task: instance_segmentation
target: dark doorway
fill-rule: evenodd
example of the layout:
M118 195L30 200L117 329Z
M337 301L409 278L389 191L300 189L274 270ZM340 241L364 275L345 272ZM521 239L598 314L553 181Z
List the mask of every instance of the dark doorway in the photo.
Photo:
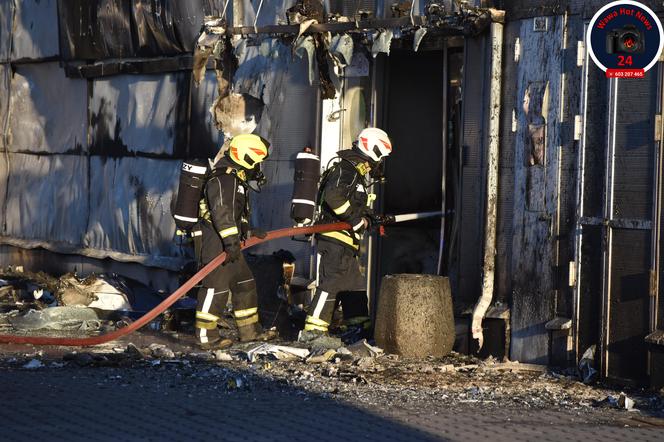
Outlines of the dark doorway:
M394 151L386 163L387 182L383 187L381 207L385 213L394 214L439 211L443 203L444 120L445 95L444 52L440 50L414 52L409 50L393 50L385 64L384 127L392 139ZM387 227L385 236L379 238L377 253L378 275L382 278L385 274L406 273L437 274L440 248L441 218L432 218Z

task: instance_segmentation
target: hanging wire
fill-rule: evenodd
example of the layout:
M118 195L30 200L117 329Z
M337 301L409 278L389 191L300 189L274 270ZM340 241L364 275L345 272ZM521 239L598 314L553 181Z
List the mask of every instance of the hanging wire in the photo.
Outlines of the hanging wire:
M221 15L224 20L226 19L226 14L227 8L230 2L230 0L226 0L223 10Z
M258 22L259 15L261 11L263 3L264 0L261 0L257 9L253 25L255 34L258 34L257 22Z

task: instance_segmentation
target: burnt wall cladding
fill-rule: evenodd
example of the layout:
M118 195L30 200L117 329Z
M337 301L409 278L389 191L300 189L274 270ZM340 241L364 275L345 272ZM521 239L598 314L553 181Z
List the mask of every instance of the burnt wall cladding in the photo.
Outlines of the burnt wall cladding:
M499 0L495 3L497 7L506 11L506 16L509 21L538 16L551 15L561 15L567 12L571 15L579 15L586 19L592 17L596 11L609 2L608 0ZM664 5L661 1L655 0L640 0L640 2L646 5L656 12L664 12Z
M215 2L203 0L190 0L186 1L170 0L59 0L58 5L58 12L62 57L66 60L99 60L111 58L150 57L191 53L206 14L214 11Z

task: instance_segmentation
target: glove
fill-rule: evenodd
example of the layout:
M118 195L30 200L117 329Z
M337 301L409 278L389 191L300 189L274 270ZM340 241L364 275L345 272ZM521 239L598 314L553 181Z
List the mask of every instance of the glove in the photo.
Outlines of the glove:
M227 255L224 263L232 263L238 261L241 255L241 251L240 242L235 237L235 239L224 243L224 248Z
M250 230L250 236L252 237L256 237L260 239L264 239L267 235L267 232L264 231L260 229L255 228Z
M374 226L390 224L395 222L395 217L392 215L377 214L379 215L372 215L372 227Z

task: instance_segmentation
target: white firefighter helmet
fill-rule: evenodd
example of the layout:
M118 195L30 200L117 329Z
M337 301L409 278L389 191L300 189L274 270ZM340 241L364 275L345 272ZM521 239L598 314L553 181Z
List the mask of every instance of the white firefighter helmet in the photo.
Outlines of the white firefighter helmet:
M358 136L357 145L357 150L362 154L370 159L374 162L379 162L390 154L392 150L392 145L387 133L380 129L370 127L362 130Z

